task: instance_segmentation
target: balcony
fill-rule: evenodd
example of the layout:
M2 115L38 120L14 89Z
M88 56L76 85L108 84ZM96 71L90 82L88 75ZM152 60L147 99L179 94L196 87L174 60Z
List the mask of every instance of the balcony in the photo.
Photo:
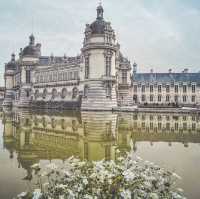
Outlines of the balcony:
M114 76L108 76L104 75L101 77L103 81L110 81L115 82L116 81L116 77Z

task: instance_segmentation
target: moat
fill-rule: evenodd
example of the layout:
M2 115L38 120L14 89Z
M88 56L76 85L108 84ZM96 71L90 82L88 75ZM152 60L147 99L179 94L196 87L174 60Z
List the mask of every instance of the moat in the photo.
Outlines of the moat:
M66 159L72 156L76 156L83 160L115 160L119 154L123 154L130 151L131 145L137 155L143 159L154 162L162 167L174 172L181 176L182 180L177 185L184 189L185 194L188 198L195 199L199 197L200 193L200 173L198 168L200 167L200 115L196 114L144 113L123 113L101 112L75 112L71 111L63 112L48 112L25 110L17 110L15 111L7 111L1 112L0 116L0 198L5 199L9 199L14 197L23 191L30 190L34 187L35 175L31 167L34 164L39 163L42 165L49 162L54 162L61 165Z

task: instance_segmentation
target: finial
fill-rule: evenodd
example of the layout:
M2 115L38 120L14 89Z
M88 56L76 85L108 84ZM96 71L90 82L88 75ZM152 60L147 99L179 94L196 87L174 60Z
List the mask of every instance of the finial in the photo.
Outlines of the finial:
M14 62L15 62L15 53L12 53L11 56L11 61Z
M33 32L29 37L29 43L30 45L34 45L35 41L35 36L34 38Z
M99 2L99 6L97 8L97 19L103 19L103 14L104 10L103 9L101 0Z

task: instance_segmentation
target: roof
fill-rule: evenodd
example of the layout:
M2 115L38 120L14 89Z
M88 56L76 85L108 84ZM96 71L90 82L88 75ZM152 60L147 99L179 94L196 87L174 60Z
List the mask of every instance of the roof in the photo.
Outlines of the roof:
M162 83L173 82L194 82L200 85L200 73L137 73L133 75L133 80L139 82L158 82Z

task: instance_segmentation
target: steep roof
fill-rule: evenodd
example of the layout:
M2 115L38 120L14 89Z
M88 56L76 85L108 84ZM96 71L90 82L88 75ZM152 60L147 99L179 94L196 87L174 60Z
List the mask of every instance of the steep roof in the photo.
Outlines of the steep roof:
M156 82L164 83L177 82L192 82L196 83L200 85L200 73L137 73L133 75L133 80L139 82L151 83Z

